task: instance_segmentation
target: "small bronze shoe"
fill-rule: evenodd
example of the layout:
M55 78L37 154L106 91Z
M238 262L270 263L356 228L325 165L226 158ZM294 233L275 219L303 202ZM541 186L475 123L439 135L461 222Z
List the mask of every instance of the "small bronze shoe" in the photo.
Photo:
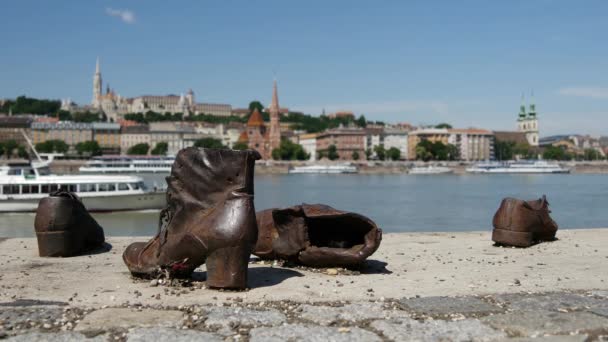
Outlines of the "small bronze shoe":
M280 259L289 260L302 265L314 267L348 267L360 265L379 248L382 237L382 232L371 219L359 214L337 210L329 206L320 204L304 204L284 209L269 209L256 213L259 232L257 244L253 254L263 259Z
M39 254L42 257L68 257L83 254L102 247L105 241L104 232L102 228L89 213L75 193L59 190L40 200L36 213L34 226L37 238Z
M555 237L558 226L550 216L549 204L544 194L543 197L537 200L526 201L513 198L507 198L503 199L499 208L493 218L493 227L492 240L499 245L503 245L521 247L528 247L539 242L555 240Z
M255 245L258 232L255 218L253 177L255 161L261 157L258 152L250 150L242 151L223 149L210 149L189 147L179 152L172 167L171 174L167 179L167 207L161 211L159 222L159 233L147 243L141 242L133 243L123 252L123 260L133 275L141 277L154 277L160 272L166 272L173 277L188 277L202 262L207 264L207 286L215 288L225 288L240 289L247 287L247 272L249 257Z

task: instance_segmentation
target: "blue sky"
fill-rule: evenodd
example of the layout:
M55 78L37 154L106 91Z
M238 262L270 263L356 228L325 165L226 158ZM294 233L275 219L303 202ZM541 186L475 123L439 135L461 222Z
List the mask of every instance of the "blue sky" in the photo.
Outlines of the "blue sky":
M79 103L90 103L95 59L100 56L103 79L124 96L181 93L193 88L200 102L229 103L236 107L246 106L254 98L269 103L273 77L278 78L280 105L314 114L336 110L352 110L370 119L417 124L449 122L458 127L477 127L500 130L514 129L522 92L528 97L533 88L541 122L541 135L564 133L608 134L608 1L465 1L75 1L20 1L0 1L0 39L3 43L0 55L0 98L11 98L22 94L46 98L71 98Z

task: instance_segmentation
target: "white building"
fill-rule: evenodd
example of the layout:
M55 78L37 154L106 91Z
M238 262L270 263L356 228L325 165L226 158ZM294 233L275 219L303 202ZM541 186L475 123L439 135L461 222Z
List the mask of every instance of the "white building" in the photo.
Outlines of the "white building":
M393 147L399 149L400 153L400 159L408 159L408 130L396 129L389 128L384 130L384 149L388 150Z
M314 161L317 159L317 154L316 150L317 142L317 134L313 133L310 133L306 134L302 134L298 136L298 143L302 146L306 153L308 153L310 156L309 160Z
M449 136L448 139L448 143L457 147L460 155L460 160L473 161L481 161L494 159L494 142L493 133L489 131L480 129L448 129Z

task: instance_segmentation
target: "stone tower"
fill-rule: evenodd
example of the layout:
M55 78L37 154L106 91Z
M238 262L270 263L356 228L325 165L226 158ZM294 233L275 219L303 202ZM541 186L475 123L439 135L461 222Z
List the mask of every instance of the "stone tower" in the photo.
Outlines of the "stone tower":
M269 149L271 153L275 148L279 148L281 140L280 125L280 110L278 98L277 82L274 80L272 97L271 104L269 108L270 119L269 136Z
M102 83L100 68L99 58L97 58L96 65L96 70L94 75L93 84L93 91L92 106L95 108L101 108Z
M522 103L520 107L520 111L518 115L518 132L524 132L529 145L534 147L539 146L539 131L537 114L534 102L532 97L531 103L529 107L529 110L526 114L526 108L523 95L522 96Z

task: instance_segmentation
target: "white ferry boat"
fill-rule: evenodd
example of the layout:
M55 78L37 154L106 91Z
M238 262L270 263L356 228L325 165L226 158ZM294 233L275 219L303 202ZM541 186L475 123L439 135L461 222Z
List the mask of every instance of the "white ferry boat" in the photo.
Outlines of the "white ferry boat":
M161 209L166 204L165 193L146 189L143 181L140 177L112 175L54 175L49 173L48 164L31 162L33 163L16 163L0 166L0 212L32 212L36 210L39 200L47 196L51 192L62 189L74 192L79 196L88 210L94 212L157 209Z
M411 174L421 175L442 174L448 174L453 173L453 170L447 167L437 166L431 166L433 165L426 167L414 167L409 170L410 175Z
M466 169L467 172L472 173L481 173L502 174L506 173L519 174L533 174L540 173L538 174L548 173L552 174L561 173L570 173L569 169L561 167L558 163L544 161L526 161L506 162L502 163L498 162L483 163L477 164L472 167Z
M359 172L356 166L348 164L341 164L339 165L320 165L300 166L296 166L288 170L290 174L353 174Z
M114 156L104 156L94 157L85 165L79 168L80 173L170 173L172 164L173 164L176 156L124 156L116 155Z

